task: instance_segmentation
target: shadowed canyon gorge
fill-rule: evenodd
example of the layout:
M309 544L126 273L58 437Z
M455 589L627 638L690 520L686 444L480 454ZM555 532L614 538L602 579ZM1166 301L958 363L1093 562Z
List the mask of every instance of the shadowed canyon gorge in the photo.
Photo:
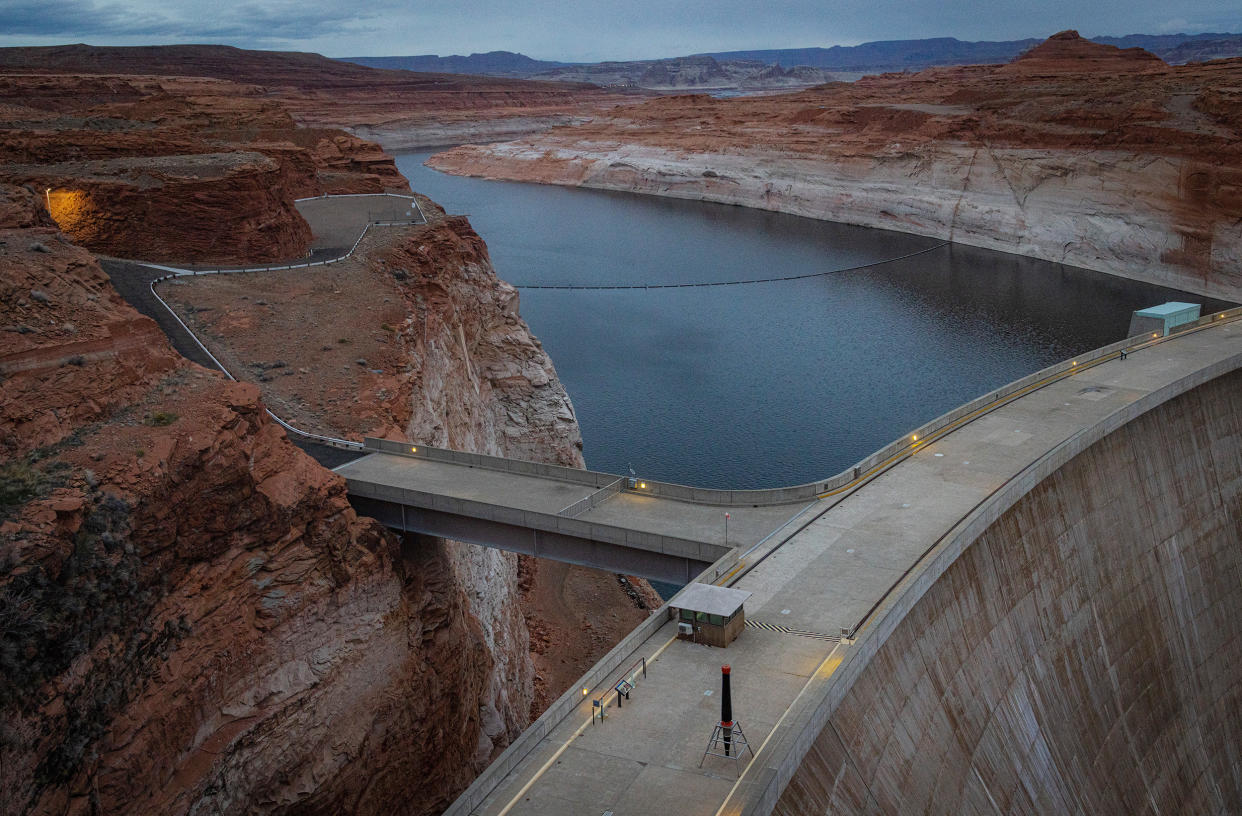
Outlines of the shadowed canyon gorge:
M380 148L339 130L297 126L287 103L256 86L216 77L178 52L166 64L147 54L126 66L122 49L89 66L31 60L0 72L3 202L0 241L4 345L0 358L0 444L3 448L3 559L0 580L0 813L242 813L437 812L555 696L659 601L643 582L441 540L402 540L350 509L343 482L292 445L265 410L260 388L201 368L175 353L154 322L120 298L92 253L183 263L251 263L304 257L314 237L293 203L300 196L409 190ZM372 433L578 466L583 463L572 408L550 362L517 314L516 293L496 277L482 241L463 218L449 218L424 198L429 224L390 231L355 255L350 295L400 302L393 330L332 325L332 336L377 332L394 374L337 414L332 402L310 420L342 436ZM259 54L259 67L231 66L244 78L280 76Z
M344 480L297 447L266 409L316 432L356 440L371 436L583 468L582 441L571 399L470 222L410 188L389 152L413 146L478 141L434 156L428 164L452 173L708 200L904 231L1043 258L1233 300L1242 299L1242 59L1171 67L1149 53L1090 43L1064 31L1008 65L939 68L759 98L647 97L576 84L368 69L311 55L208 46L0 48L0 686L0 814L430 814L443 812L550 704L662 603L645 581L414 534L400 536L352 510ZM766 812L1171 812L1229 813L1238 802L1239 381L1236 372L1201 385L1088 443L1004 511L883 634L816 732L803 762ZM178 318L216 348L236 381L189 361L108 275L123 259L218 266L301 260L348 248L326 245L299 212L298 198L385 193L410 195L424 219L369 231L349 260L333 267L176 281L161 288ZM1155 492L1136 496L1107 475L1119 468ZM995 758L994 776L981 781L976 748Z

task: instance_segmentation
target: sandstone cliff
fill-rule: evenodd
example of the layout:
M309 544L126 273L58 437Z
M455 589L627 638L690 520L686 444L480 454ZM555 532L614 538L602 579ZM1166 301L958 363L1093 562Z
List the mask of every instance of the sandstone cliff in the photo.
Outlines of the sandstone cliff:
M391 159L375 146L340 130L297 127L287 110L257 87L221 80L178 77L14 73L0 77L0 178L41 190L55 221L77 243L99 253L161 261L226 263L285 260L307 254L311 232L294 207L294 199L328 193L409 190Z
M53 228L36 191L6 186L0 199L0 327L9 339L0 360L1 512L0 551L0 812L436 813L573 678L645 614L612 577L438 540L400 541L350 510L341 481L296 450L265 414L255 384L232 384L177 357L154 324L121 301L92 257ZM398 411L399 430L478 450L580 463L573 412L548 359L516 314L516 292L495 277L482 242L463 219L448 219L430 207L436 219L422 233L370 255L370 274L395 288L410 316L398 333L410 372ZM585 613L612 626L583 627Z
M428 225L371 231L350 260L327 267L237 276L209 276L162 283L160 292L233 374L262 388L266 401L283 417L316 432L346 437L383 436L462 450L582 467L581 440L572 406L550 360L519 314L517 290L497 277L484 243L463 216L448 216L432 201L419 197ZM507 736L561 692L604 652L659 603L640 580L641 604L631 604L613 576L455 543L449 547L496 658L488 722L505 727L481 744L482 755L507 742Z
M299 195L409 189L388 155L340 129L297 127L277 91L194 74L193 62L173 76L110 70L0 72L0 176L27 186L0 185L0 329L8 339L0 355L0 740L0 812L432 813L442 808L548 702L638 621L653 601L612 576L436 540L398 540L350 510L342 482L297 451L263 410L269 399L283 412L295 402L247 359L237 369L251 383L230 384L173 354L156 325L121 301L93 257L70 240L125 257L248 263L300 255L311 236L292 203ZM549 360L518 315L516 292L495 276L482 241L463 219L450 219L424 199L433 224L360 250L351 294L388 309L373 326L368 304L347 312L330 302L313 303L332 337L381 335L380 374L347 360L373 387L334 381L320 364L301 367L322 397L304 419L330 429L347 417L361 430L569 464L581 464L574 412ZM230 330L268 308L252 293L239 296ZM307 93L326 105L336 79L316 73L323 83ZM241 332L221 330L220 341L235 344Z
M396 539L349 509L342 483L293 447L263 412L254 386L231 384L180 359L153 323L122 303L93 259L48 227L18 229L33 218L7 218L0 266L6 346L0 390L0 444L4 449L0 661L0 812L185 812L196 806L218 812L378 812L413 778L426 779L427 809L470 778L481 716L476 703L492 666L444 550L419 548L403 557ZM37 199L26 191L3 188L7 214Z
M633 106L577 127L556 129L534 139L489 146L467 146L434 156L428 163L446 172L639 192L723 202L934 236L1114 273L1228 299L1242 298L1242 154L1236 86L1242 74L1242 59L1173 68L1144 52L1094 44L1066 31L1008 66L933 69L914 75L884 75L784 96L723 100L700 96L668 98Z

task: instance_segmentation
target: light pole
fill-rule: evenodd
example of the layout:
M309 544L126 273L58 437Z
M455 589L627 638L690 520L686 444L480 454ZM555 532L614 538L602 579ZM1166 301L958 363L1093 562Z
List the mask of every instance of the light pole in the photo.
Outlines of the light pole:
M728 545L728 524L730 517L730 513L726 512L724 515L724 543L727 548Z
M47 207L48 212L50 216L50 188L45 188L45 196Z

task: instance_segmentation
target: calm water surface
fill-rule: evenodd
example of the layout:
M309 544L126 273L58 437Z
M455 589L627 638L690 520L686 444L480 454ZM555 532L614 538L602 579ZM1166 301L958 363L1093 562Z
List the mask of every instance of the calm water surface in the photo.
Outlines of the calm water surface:
M576 407L589 468L708 487L759 488L808 482L839 472L893 439L970 399L1045 366L1124 337L1133 310L1174 299L1203 303L1206 310L1222 308L1223 302L1071 267L958 245L875 267L789 282L665 290L589 291L521 290L521 313L548 350ZM412 186L454 213L465 213L487 242L499 276L520 287L524 284L642 284L740 280L828 272L906 255L941 243L934 239L721 205L618 193L453 177L422 166L429 153L410 153L396 159Z

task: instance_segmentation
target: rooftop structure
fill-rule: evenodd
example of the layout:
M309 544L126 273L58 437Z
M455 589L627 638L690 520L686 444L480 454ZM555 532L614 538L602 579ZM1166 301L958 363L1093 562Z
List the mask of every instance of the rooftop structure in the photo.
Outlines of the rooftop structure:
M1162 304L1134 311L1128 336L1147 334L1155 334L1166 336L1177 327L1193 323L1199 319L1201 308L1200 304L1180 302L1167 302Z
M675 597L669 606L678 610L678 637L713 646L725 647L737 637L745 624L744 603L753 593L748 591L702 583L692 583Z

